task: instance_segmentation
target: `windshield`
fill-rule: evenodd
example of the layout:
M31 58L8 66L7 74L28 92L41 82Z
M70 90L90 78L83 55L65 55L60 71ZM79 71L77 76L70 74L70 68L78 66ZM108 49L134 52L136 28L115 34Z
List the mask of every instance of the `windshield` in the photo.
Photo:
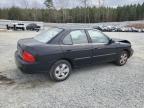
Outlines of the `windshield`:
M48 42L53 38L64 29L56 28L49 28L49 29L41 33L34 37L34 39L35 39L41 42L46 43Z

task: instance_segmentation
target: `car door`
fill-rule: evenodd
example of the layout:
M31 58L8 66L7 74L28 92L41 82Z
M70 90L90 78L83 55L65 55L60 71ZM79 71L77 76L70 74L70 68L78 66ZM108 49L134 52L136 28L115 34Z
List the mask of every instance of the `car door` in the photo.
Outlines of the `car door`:
M92 46L89 42L86 34L84 30L72 30L74 31L70 31L68 35L65 36L62 43L64 43L61 46L64 53L64 58L71 60L74 66L76 67L80 66L84 66L92 63Z
M93 48L93 63L95 63L106 62L115 60L117 58L117 54L116 45L117 47L116 43L112 42L110 42L110 40L106 35L101 32L97 30L87 30L88 35L90 36Z

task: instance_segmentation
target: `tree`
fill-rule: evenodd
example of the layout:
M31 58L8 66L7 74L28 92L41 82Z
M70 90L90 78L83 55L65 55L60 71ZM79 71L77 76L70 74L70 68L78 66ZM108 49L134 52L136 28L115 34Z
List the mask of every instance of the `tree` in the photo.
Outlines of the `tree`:
M13 20L20 20L22 17L21 10L20 9L16 7L13 7L9 9L8 14L8 19Z
M88 15L88 21L89 19L89 12L88 13L87 15L87 10L90 11L88 10L87 6L88 8L88 1L90 0L81 0L82 5L84 6L83 11L84 9L84 14L85 24L87 21L87 17Z
M0 19L20 20L26 20L30 21L31 20L49 22L68 23L90 23L103 22L118 21L122 21L139 20L143 20L144 18L144 2L143 4L131 5L124 6L120 6L116 8L108 7L100 6L102 7L90 7L88 6L90 1L86 0L81 0L84 2L81 2L81 3L79 7L73 8L70 9L64 8L69 5L70 1L68 0L64 2L63 0L59 0L59 3L61 7L59 10L52 8L43 9L39 9L38 10L37 5L39 5L36 1L35 4L35 8L29 9L31 8L19 8L15 7L9 8L4 8L0 9ZM51 7L52 5L48 5L48 7ZM84 6L82 7L80 7L80 6ZM63 2L65 3L60 3ZM24 0L26 1L28 0ZM49 3L50 4L50 0Z

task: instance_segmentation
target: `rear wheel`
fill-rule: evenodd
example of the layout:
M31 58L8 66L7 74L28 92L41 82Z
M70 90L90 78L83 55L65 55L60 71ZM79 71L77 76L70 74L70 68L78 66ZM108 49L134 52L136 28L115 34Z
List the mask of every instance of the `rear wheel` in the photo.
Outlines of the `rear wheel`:
M9 30L9 26L7 25L6 24L7 30Z
M49 74L50 74L50 78L55 81L61 81L66 80L69 76L71 72L72 68L71 70L71 65L68 61L64 60L59 60L61 61L57 61L52 67Z
M120 55L118 59L116 60L116 64L120 66L121 66L125 65L128 59L128 52L127 51L123 51Z

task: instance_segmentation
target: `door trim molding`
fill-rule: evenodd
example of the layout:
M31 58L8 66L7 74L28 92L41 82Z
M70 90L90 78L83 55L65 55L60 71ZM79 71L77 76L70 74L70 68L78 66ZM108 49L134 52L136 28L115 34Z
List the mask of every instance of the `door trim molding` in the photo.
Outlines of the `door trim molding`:
M76 58L73 60L79 60L86 59L90 59L91 57L90 56L88 57Z
M106 54L94 56L92 57L99 57L112 55L116 55L118 53L109 53L111 54Z

